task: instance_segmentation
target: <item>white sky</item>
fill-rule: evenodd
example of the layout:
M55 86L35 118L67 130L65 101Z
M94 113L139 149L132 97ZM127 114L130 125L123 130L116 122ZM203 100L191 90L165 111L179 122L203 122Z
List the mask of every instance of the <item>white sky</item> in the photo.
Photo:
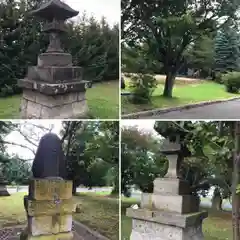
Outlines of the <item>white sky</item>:
M85 10L88 16L93 16L97 19L99 20L104 16L109 24L112 25L115 23L119 23L120 21L120 0L64 0L65 3L75 10L79 11L79 15L80 17Z
M49 128L52 126L53 128L51 132L56 133L60 138L60 131L62 127L62 123L61 120L29 120L27 121L23 120L19 121L15 120L17 121L11 121L14 123L22 123L31 122L35 124L36 125L41 125L45 127L45 128ZM34 157L33 153L29 150L25 148L18 146L11 145L7 145L7 151L10 155L15 154L24 159L33 159ZM18 143L22 145L25 145L35 150L36 152L36 147L27 142L24 138L19 132L15 131L13 131L8 135L6 136L5 141L16 143ZM38 135L40 141L40 139L47 131L45 132L41 131L40 132L38 128L34 128L34 133Z
M153 126L154 127L155 120L142 120L138 119L140 120L121 120L121 127L127 126L132 127L136 127L140 130L144 131L149 132L156 136L161 136L154 130Z

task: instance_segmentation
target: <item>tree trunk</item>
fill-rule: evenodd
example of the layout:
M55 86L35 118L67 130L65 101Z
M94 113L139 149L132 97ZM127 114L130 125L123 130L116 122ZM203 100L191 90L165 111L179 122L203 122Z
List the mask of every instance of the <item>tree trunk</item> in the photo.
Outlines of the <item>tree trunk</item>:
M172 93L175 80L176 76L176 73L169 72L168 74L167 72L165 83L163 95L165 97L172 98Z
M76 183L75 185L73 181L72 194L72 195L76 195L77 191L77 186Z
M222 198L220 193L219 192L215 192L215 190L212 198L212 209L219 211L222 210Z
M235 149L233 163L234 163L233 170L232 189L232 212L233 232L233 240L239 240L240 238L239 218L240 214L239 213L239 206L240 208L239 200L239 196L236 192L237 185L239 184L239 169L240 149L240 122L236 121L238 122L235 122Z

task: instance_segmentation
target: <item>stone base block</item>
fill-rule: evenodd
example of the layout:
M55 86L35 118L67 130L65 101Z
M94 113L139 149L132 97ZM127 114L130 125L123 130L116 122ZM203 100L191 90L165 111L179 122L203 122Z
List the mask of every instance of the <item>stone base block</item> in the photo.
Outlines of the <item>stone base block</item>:
M33 236L45 235L56 234L64 232L70 232L72 228L72 215L60 215L46 216L42 215L44 216L32 217L28 217L28 232Z
M72 197L72 181L63 180L43 179L38 179L34 178L36 179L31 179L29 185L29 197L30 199L41 200L54 200L56 195L58 195L58 198L62 200L69 199L73 198Z
M188 182L177 178L158 178L154 180L154 193L159 194L166 194L181 195L185 195L190 194L190 187Z
M21 105L20 112L21 118L26 119L56 119L83 118L87 118L89 110L87 104L85 97L85 92L75 92L52 96L45 95L41 93L34 91L28 90L24 90Z
M38 65L39 67L50 66L72 66L72 58L71 54L67 53L63 53L51 52L52 53L48 52L50 53L43 53L38 56Z
M136 209L128 208L127 211L127 216L133 218L132 227L131 240L165 240L203 240L204 238L202 232L202 223L203 219L207 217L207 212L202 212L187 214L183 214L173 213L162 211L152 211L144 209Z
M179 227L168 225L161 224L153 222L144 221L144 220L133 219L132 226L132 230L130 238L130 240L184 240L204 240L204 238L201 225L191 226L184 229Z
M27 79L30 79L36 81L51 83L65 83L74 81L78 81L82 80L83 74L82 68L80 67L69 67L53 66L41 67L35 66L31 66L29 67L28 68Z
M61 233L57 234L47 235L36 236L28 235L27 240L73 240L73 233L71 232L67 232L69 233Z
M168 195L152 194L152 208L155 209L173 212L184 214L192 212L198 212L199 210L199 201L198 197L191 195Z

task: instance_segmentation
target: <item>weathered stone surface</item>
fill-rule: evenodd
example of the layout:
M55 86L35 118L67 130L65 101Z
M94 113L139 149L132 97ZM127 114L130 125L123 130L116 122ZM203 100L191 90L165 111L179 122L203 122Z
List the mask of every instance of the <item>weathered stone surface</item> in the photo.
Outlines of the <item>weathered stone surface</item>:
M141 202L140 207L146 209L151 209L153 208L152 199L152 194L150 193L142 193L141 196Z
M56 234L63 232L71 232L72 226L72 215L54 215L52 216L46 215L42 216L34 217L29 217L28 220L29 229L29 233L33 236L45 235Z
M157 194L164 194L183 195L190 194L190 187L188 182L180 179L175 178L156 178L154 181L154 193Z
M173 212L185 214L186 213L195 212L199 211L199 201L197 197L196 196L188 195L168 195L152 194L152 204L154 209L156 209Z
M39 119L41 116L42 109L42 105L39 104L34 102L28 101L27 102L27 107L25 111L26 117L23 116L23 118L35 119Z
M28 89L42 93L46 95L50 95L51 96L69 93L72 92L85 92L89 85L89 82L84 80L77 82L71 82L55 84L50 84L50 83L35 81L31 80L24 78L26 79L22 79L18 80L18 84L20 88L21 87L25 89Z
M182 229L182 228L170 226L171 225L165 225L153 222L144 221L142 220L135 219L134 218L133 223L132 231L130 239L133 240L186 240L203 240L204 238L202 233L201 228L199 225L190 227L185 230Z
M67 232L69 233L63 233L48 235L37 236L33 236L29 235L27 239L28 240L72 240L73 238L73 233L71 232Z
M58 204L53 200L37 201L39 200L28 200L27 209L28 215L31 216L51 215L58 214L62 214L60 215L67 214L71 214L73 210L73 200L71 199L67 199L69 200L59 200L59 202Z
M67 175L66 165L66 161L62 147L62 143L60 139L56 134L52 133L46 133L40 140L40 142L33 162L32 169L33 177L36 178L58 177L65 179Z
M41 200L54 200L55 194L57 194L59 199L63 200L66 199L70 199L72 196L72 181L62 180L42 179L34 179L30 181L29 190L29 195L30 199Z
M32 66L28 68L27 79L28 79L36 81L51 83L64 83L78 81L82 80L82 68L80 67L70 67L52 66L40 67L36 66Z
M152 222L159 223L165 225L169 225L174 226L185 229L186 228L193 226L200 225L204 219L208 216L208 212L199 212L186 214L182 214L164 211L157 210L153 211L148 209L136 209L128 208L127 211L126 215L131 218L136 219Z
M70 66L68 67L72 66L72 58L71 54L67 53L59 53L55 52L57 53L43 53L39 55L38 60L38 65L39 67L54 66L61 66L63 67Z

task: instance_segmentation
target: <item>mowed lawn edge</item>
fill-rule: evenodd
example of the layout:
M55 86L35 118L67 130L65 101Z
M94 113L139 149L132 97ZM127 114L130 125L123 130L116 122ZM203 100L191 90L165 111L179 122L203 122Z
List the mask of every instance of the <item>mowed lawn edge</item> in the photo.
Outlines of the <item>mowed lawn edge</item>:
M117 198L111 197L107 195L110 193L90 193L92 194L85 193L81 193L76 196L72 197L75 204L79 204L80 208L80 213L74 213L73 216L74 219L82 223L91 229L96 231L105 236L113 240L118 240L119 232L119 202ZM23 201L23 197L28 193L15 193L8 197L0 197L0 228L26 224L26 214L24 208Z
M234 94L226 92L225 86L211 81L199 80L194 82L190 81L184 83L180 81L175 81L177 82L174 87L173 92L173 98L166 98L162 96L164 85L161 81L157 87L154 91L152 95L151 102L147 104L133 104L129 102L129 96L122 96L121 101L122 110L122 114L126 114L133 113L155 109L168 108L190 104L198 103L208 101L221 100L225 100L230 99L236 97L240 97L240 94ZM126 84L129 84L128 80ZM128 86L126 90L128 90Z
M213 211L210 209L203 209L201 210L208 211L208 218L206 218L203 222L203 229L204 239L207 240L232 240L232 221L231 212L221 211L215 212L217 211ZM121 220L121 230L122 240L130 240L130 236L132 228L132 220L131 218L126 216L126 209L132 205L134 204L138 204L139 206L139 201L136 201L138 200L132 198L128 199L123 197L121 205L121 215L122 213Z
M119 81L117 80L112 81L97 83L93 84L92 88L88 89L86 95L87 101L91 116L96 119L119 119ZM19 116L19 111L21 100L21 95L15 95L4 98L0 98L0 119L18 119L20 115Z

